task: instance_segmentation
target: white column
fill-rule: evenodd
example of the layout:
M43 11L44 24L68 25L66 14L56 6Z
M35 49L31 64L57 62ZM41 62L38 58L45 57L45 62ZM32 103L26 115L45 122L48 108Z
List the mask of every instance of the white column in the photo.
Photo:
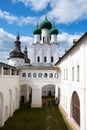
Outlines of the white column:
M31 105L32 109L34 107L42 107L42 100L41 93L41 89L34 89L36 88L32 89L32 101Z

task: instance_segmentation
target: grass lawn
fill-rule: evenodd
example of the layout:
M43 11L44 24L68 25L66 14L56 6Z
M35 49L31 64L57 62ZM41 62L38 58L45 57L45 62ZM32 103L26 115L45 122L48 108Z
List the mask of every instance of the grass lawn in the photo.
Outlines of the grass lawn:
M13 117L9 118L6 122L3 128L0 128L0 130L45 130L46 122L46 110L43 108L38 108L34 109L34 108L31 109L27 107L21 107L20 109L15 112Z
M28 106L24 106L20 107L20 109L15 112L13 116L14 117L9 118L6 122L4 126L5 127L0 128L0 130L68 130L66 126L58 109L58 107L57 109L55 105L54 107L54 104L52 100L47 99L47 101L45 98L44 103L44 104L42 108L29 108Z

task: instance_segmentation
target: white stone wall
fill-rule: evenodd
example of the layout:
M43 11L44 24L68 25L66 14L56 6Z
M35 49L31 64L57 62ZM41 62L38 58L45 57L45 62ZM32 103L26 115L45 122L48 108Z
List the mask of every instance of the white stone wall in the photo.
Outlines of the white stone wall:
M61 70L61 77L60 84L61 96L60 105L64 110L67 115L68 118L72 125L73 124L76 128L76 130L86 130L87 128L87 114L86 110L87 106L87 79L86 81L87 75L87 38L83 39L85 40L80 41L80 43L65 56L58 65L60 66ZM77 126L79 125L75 122L76 121L72 119L71 110L71 103L72 95L74 91L76 91L78 95L80 102L80 126ZM79 81L77 81L77 67L79 64L79 70L80 68L79 75ZM72 67L74 67L74 81L72 81ZM66 74L66 69L68 69L68 74ZM65 75L64 77L64 73L65 71Z
M50 36L49 29L45 29L47 28L40 30L42 31L41 36L41 43L43 44L45 42L45 43L49 43L50 41ZM43 36L44 38L44 42L43 41Z
M19 76L9 76L9 75L7 76L3 75L2 77L0 74L0 85L1 83L0 88L0 127L4 125L5 121L11 116L12 116L14 111L19 108L19 98L20 94L19 81Z
M60 77L54 77L56 76L54 75L59 73L55 70L34 70L22 69L20 75L21 76L20 81L20 87L25 84L26 85L30 86L32 89L32 105L31 103L32 107L41 107L42 105L42 97L43 93L42 92L42 88L46 86L55 86L56 89L56 87L58 82L58 78ZM39 73L42 73L42 77L38 77ZM50 73L54 74L53 75L53 77L49 77ZM22 76L24 72L25 74L26 72L26 77L24 77ZM28 77L28 74L31 73L31 77ZM47 77L44 77L44 74L47 73ZM36 77L33 76L34 73L36 73ZM52 93L54 93L54 89L52 89ZM47 91L46 94L48 91L48 87L46 91Z
M40 35L36 34L34 36L34 43L39 43L40 41Z
M57 43L57 35L53 34L51 36L51 43Z
M23 58L11 58L10 60L9 58L8 64L12 66L16 66L14 67L19 66L23 66L25 61L24 60Z
M53 65L58 61L58 57L59 55L58 56L59 51L59 47L58 44L53 43L55 44L52 43L52 44L43 43L45 44L33 44L33 55L34 53L33 59L33 63L34 65L39 62L37 62L37 58L39 55L40 59L40 62L38 63L47 64L53 64ZM45 63L44 61L44 57L46 57L47 61ZM51 57L53 57L53 62L51 62Z

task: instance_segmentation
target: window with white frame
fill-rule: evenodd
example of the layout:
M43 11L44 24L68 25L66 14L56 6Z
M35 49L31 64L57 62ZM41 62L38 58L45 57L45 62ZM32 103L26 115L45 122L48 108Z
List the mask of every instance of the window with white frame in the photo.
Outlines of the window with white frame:
M40 78L42 78L42 73L39 73L38 76Z
M48 74L46 73L44 73L44 77L47 78L48 76Z
M37 73L33 73L33 77L36 78L37 77Z
M51 62L54 62L53 56L51 56Z
M65 68L64 70L64 81L65 79Z
M58 73L55 73L55 78L58 78L59 77Z
M50 73L49 76L49 78L53 78L53 73Z
M24 73L23 72L22 77L26 77L26 73Z
M72 81L74 81L74 67L72 67Z
M37 60L38 64L40 61L40 57L38 55Z
M44 56L44 62L47 62L47 58L48 57Z
M80 72L78 71L80 71L79 66L78 64L77 67L77 81L79 81L79 76Z
M66 80L68 80L68 68L66 68Z
M28 73L28 77L31 77L31 73Z

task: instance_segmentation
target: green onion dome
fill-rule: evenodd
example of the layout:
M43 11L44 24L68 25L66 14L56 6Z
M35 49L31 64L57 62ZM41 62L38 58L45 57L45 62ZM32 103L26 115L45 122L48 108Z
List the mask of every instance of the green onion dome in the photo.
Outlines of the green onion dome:
M57 35L58 34L58 30L57 29L53 27L50 31L50 35L55 34Z
M50 23L47 19L46 17L45 19L40 25L40 29L47 28L47 29L51 29L52 27L51 21Z
M33 34L39 34L40 35L41 34L41 30L39 28L35 28L37 29L34 29Z

